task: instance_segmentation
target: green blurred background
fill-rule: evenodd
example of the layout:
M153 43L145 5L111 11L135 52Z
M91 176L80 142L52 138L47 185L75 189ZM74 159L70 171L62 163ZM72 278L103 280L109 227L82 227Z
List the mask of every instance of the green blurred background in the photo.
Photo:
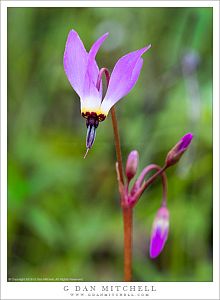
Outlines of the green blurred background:
M110 116L98 127L96 143L84 161L86 129L85 121L80 114L79 98L70 86L63 69L63 54L68 31L73 28L78 32L88 51L95 39L105 32L110 32L97 57L99 67L105 66L112 70L115 63L122 55L151 43L152 47L144 56L144 65L137 84L130 94L117 104L117 109L124 162L130 150L137 149L140 155L139 171L149 163L163 164L167 152L185 132L194 132L194 140L189 150L178 165L168 170L168 205L171 214L170 235L164 250L158 259L150 260L148 253L150 231L153 219L161 201L161 184L160 179L144 194L134 210L133 281L212 281L212 9L208 8L8 8L8 276L10 280L26 277L42 280L61 278L76 278L86 281L123 281L123 231L115 169L115 150Z

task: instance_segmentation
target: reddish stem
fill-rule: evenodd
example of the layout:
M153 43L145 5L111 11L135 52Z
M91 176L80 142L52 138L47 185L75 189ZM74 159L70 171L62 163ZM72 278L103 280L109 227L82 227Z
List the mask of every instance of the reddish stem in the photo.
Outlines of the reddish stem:
M124 233L124 281L128 282L132 281L132 226L133 224L132 223L133 209L130 207L126 208L123 208L123 213Z
M124 281L131 281L132 279L132 218L133 210L132 208L122 207L123 216L124 230ZM115 145L117 161L118 162L117 167L118 173L119 189L119 191L121 186L123 186L124 182L123 171L123 167L121 151L120 139L115 110L114 106L113 108L112 106L111 111L112 124L113 128ZM110 74L107 68L102 68L100 71L98 78L97 84L97 88L100 89L101 80L103 73L106 75L107 88L109 83L110 78ZM125 199L121 199L121 204L123 204ZM123 194L121 192L121 198L123 198Z
M119 172L120 180L122 184L124 183L123 172L123 167L121 151L120 138L118 128L116 115L114 106L113 108L112 106L111 110L112 124L114 133L114 137L116 153L118 164L118 168Z
M133 212L133 208L131 207L122 207L123 216L124 232L124 281L128 281L126 282L132 281L132 226ZM123 185L124 181L123 176L123 170L122 159L120 143L120 139L118 129L114 106L111 110L112 122L114 133L114 138L115 142L116 154L118 163L117 167L118 169L119 185L119 190L121 185ZM121 203L124 204L126 201L126 199L121 199ZM125 197L123 195L121 192L121 197Z

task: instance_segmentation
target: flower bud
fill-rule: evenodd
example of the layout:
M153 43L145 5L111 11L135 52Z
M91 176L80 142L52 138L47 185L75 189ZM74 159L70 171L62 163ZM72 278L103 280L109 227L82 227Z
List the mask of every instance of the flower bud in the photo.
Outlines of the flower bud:
M152 258L156 258L162 251L168 237L169 225L169 212L167 208L165 207L161 207L158 211L154 220L154 221L151 234L150 245L150 257Z
M131 151L128 157L126 165L126 177L127 175L128 182L134 177L137 171L138 164L139 158L138 152L136 150L132 150L134 151Z
M193 137L193 135L192 133L188 133L182 137L179 141L168 153L166 159L166 166L170 166L173 165L178 162L181 157L183 154L187 149L190 144Z

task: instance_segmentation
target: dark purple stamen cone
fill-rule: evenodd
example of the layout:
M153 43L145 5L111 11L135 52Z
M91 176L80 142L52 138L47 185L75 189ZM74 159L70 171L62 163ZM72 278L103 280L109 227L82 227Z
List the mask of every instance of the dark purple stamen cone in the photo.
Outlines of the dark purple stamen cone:
M89 149L91 148L95 140L96 132L96 128L98 127L99 123L98 118L96 117L90 116L92 117L89 117L86 121L87 130L86 143L86 148Z
M87 130L86 143L86 148L89 148L89 150L92 146L94 142L96 134L96 129L94 125L89 125Z

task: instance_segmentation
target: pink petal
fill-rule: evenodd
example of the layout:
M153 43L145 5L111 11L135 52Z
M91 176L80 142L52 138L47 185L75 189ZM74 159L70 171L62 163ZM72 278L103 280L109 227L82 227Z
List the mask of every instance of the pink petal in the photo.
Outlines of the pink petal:
M98 110L100 106L102 97L99 92L96 86L93 81L93 78L91 77L89 72L87 72L85 77L83 91L83 96L81 99L81 105L87 109L87 111L92 111L96 112L96 110Z
M148 50L152 46L150 45L146 47L128 54L119 59L114 68L112 73L106 95L102 103L101 107L103 111L107 113L113 105L130 92L130 91L134 86L138 79L143 62L141 58L142 54Z
M98 39L92 46L89 52L88 59L88 65L87 69L88 75L87 80L92 80L94 86L96 86L99 72L99 69L95 59L97 53L100 47L105 40L109 34L110 33L106 33ZM101 98L102 96L102 86L100 86L100 91L99 91ZM88 86L88 82L84 84Z
M90 62L95 60L96 55L100 47L107 37L108 37L109 33L106 33L98 39L92 46L89 52L89 56Z
M87 53L82 41L76 31L72 30L71 29L68 36L64 53L64 57L63 61L64 65L64 69L68 79L73 88L80 97L82 96L84 81L85 76L87 68L88 60L88 53Z

